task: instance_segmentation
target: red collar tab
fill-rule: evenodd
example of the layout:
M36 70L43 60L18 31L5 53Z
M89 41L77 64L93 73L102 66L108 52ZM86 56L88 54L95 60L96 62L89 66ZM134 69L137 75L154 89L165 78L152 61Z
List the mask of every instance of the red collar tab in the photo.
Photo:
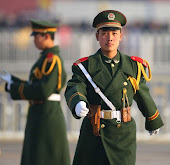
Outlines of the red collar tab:
M53 58L53 53L48 53L46 57L47 57L49 63L52 62Z
M88 61L88 57L83 57L85 58L82 58L73 63L74 66L75 64L75 66L82 62L86 61L87 59Z
M48 53L47 56L47 58L52 58L53 57L53 53Z
M131 56L132 61L133 60L141 63L146 67L148 66L145 60L139 57L133 56Z

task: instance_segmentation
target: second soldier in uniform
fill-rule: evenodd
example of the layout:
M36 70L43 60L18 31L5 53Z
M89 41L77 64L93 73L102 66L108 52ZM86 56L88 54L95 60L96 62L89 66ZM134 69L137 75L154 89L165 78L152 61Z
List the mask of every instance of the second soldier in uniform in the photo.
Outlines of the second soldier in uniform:
M73 165L135 165L136 157L136 124L130 113L133 99L136 101L139 109L145 118L145 127L151 135L157 134L159 132L159 128L163 126L163 123L158 110L145 83L151 79L151 71L148 62L138 57L132 57L125 55L118 50L119 43L122 39L122 28L126 23L126 17L120 12L113 10L107 10L100 13L94 18L93 27L96 28L96 38L99 43L101 48L93 55L79 59L73 64L72 69L73 74L72 79L68 81L67 87L65 93L67 103L73 115L76 119L80 119L81 117L85 117L82 124L79 138L73 162ZM145 70L149 69L149 76L147 76Z
M39 58L35 63L32 68L30 72L29 80L27 81L22 80L6 72L0 75L1 78L7 82L6 87L6 91L10 93L12 99L17 100L28 100L30 105L29 106L23 148L22 154L21 165L70 165L70 160L68 144L66 132L66 126L64 116L61 107L60 102L61 98L60 93L61 90L65 84L66 78L66 74L62 60L59 54L59 47L54 45L54 35L57 29L57 24L48 21L40 20L31 20L32 29L33 33L32 34L36 48L42 51Z

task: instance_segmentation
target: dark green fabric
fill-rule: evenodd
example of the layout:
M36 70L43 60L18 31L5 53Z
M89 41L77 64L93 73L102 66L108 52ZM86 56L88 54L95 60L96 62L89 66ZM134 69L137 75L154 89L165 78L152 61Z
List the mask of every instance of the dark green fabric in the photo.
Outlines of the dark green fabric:
M70 158L67 137L66 132L66 128L65 119L62 111L61 106L59 101L48 101L47 98L53 93L60 93L61 89L57 91L58 73L58 64L56 63L53 70L49 75L44 76L40 79L36 78L33 72L36 67L38 67L41 69L43 63L48 53L52 53L60 58L59 53L58 46L45 50L41 54L39 58L35 63L31 69L29 81L23 81L13 76L12 78L14 82L11 86L10 94L13 99L17 100L21 99L20 95L18 91L21 83L24 83L24 88L23 93L27 100L41 100L44 102L41 104L29 105L25 134L21 163L21 165L48 165L46 164L55 165L70 165ZM62 88L65 84L66 78L66 73L62 64ZM49 62L46 67L47 71L50 66L52 62Z
M139 109L145 117L147 130L154 130L163 126L163 123L161 119L160 114L156 119L152 121L148 121L148 117L150 117L156 112L157 108L151 96L150 95L149 90L143 78L142 78L139 86L140 90L134 95L134 90L128 78L130 76L136 78L137 74L137 65L136 61L133 61L129 56L125 55L118 51L117 57L119 57L120 61L117 67L116 72L112 75L105 61L100 49L93 55L89 56L88 60L86 60L82 63L89 73L91 75L92 79L101 90L108 99L113 103L117 110L120 110L123 106L122 102L123 92L123 88L126 88L130 106L132 105L133 98L135 99L138 105ZM121 123L121 127L117 129L117 124L115 119L107 120L101 119L101 124L105 124L105 128L100 128L101 137L96 137L92 132L92 128L88 118L86 117L83 121L78 142L74 159L74 165L86 165L84 164L92 165L96 164L94 157L99 159L102 163L107 158L109 161L110 165L135 165L136 155L136 125L134 120L132 118L132 121L127 123ZM110 109L101 99L99 95L95 92L92 86L85 77L79 67L73 64L72 68L73 74L72 79L68 80L67 87L65 93L65 97L69 107L74 117L78 118L75 113L75 106L79 101L83 101L87 102L87 105L92 104L101 104L101 109ZM99 150L105 156L96 156L96 154ZM79 91L79 95L73 96ZM103 146L99 145L101 140L102 142Z
M33 28L37 29L50 28L56 28L58 25L57 24L50 21L44 20L38 20L32 19L30 20L32 28L35 29Z
M76 149L75 156L73 161L73 165L106 165L135 165L136 157L136 127L135 122L132 118L132 121L122 125L120 128L117 128L117 124L115 120L103 120L102 119L101 124L105 124L106 126L103 130L101 127L101 137L99 136L94 136L93 132L92 131L92 127L88 118L86 116L83 121L81 129L79 138Z

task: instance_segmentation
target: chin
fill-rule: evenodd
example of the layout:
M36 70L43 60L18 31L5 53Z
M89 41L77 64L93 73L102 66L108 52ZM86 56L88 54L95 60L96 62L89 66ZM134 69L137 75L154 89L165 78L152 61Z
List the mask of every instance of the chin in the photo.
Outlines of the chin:
M43 49L37 46L35 47L39 50L41 50Z
M111 52L115 50L116 49L111 48L106 50L109 52Z

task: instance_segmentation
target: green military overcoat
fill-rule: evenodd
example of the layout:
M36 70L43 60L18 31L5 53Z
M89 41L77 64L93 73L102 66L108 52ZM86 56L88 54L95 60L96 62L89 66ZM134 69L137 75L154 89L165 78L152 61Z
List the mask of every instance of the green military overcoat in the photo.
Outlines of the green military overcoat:
M76 104L80 101L85 101L87 105L92 104L100 104L102 109L110 109L104 102L100 97L94 90L92 86L88 81L80 69L77 65L77 63L81 62L88 72L91 75L92 79L101 90L104 94L113 104L119 111L122 107L123 88L126 88L130 106L132 105L133 98L136 101L139 108L145 118L145 126L146 130L154 130L163 126L163 123L160 116L156 106L151 96L150 95L149 90L143 77L141 78L139 86L139 90L134 95L134 90L131 83L128 78L130 76L136 78L137 76L137 62L132 60L130 57L119 52L118 53L120 57L120 62L119 67L116 73L112 77L107 68L103 63L101 49L94 54L86 58L81 59L74 63L72 70L73 74L72 79L68 81L67 87L65 93L66 100L69 107L72 113L75 118L79 119L75 112L75 108ZM82 124L79 138L74 158L73 165L135 165L136 157L136 124L133 118L130 122L121 123L121 127L117 127L116 119L101 119L100 125L106 125L100 128L100 132L101 136L94 136L92 130L92 126L88 117L85 117Z
M56 45L55 47L42 51L39 58L33 66L31 70L30 75L29 81L23 81L13 76L12 77L13 82L9 91L12 99L17 100L29 100L30 104L29 106L24 141L22 154L21 165L69 165L70 161L68 143L67 139L65 119L61 108L60 101L49 101L48 98L51 94L59 94L62 88L65 84L66 78L66 72L65 72L62 60L59 54L59 49Z

